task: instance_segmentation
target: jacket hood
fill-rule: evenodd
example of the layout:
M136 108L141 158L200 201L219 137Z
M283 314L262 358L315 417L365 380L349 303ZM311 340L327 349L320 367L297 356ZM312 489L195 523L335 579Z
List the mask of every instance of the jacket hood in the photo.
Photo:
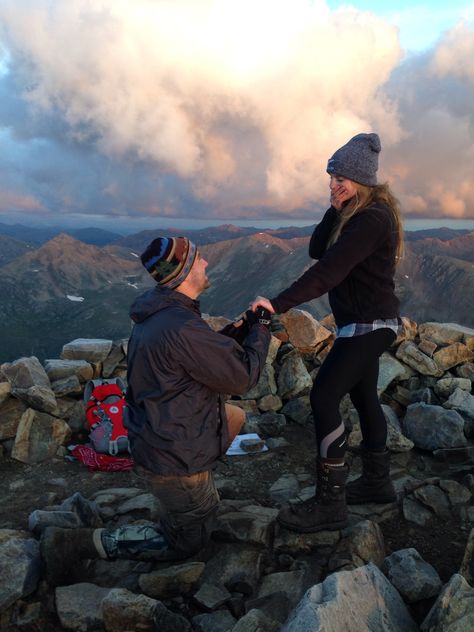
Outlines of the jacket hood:
M164 287L157 285L138 297L131 306L130 311L130 317L136 323L144 322L147 318L160 311L171 306L175 307L180 305L188 309L195 311L200 315L199 302L188 297L180 292Z

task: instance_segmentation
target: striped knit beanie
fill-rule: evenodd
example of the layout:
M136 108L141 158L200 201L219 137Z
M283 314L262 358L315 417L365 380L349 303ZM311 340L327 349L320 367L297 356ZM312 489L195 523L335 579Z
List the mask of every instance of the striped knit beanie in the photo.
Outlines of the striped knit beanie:
M146 269L157 282L160 285L173 289L180 285L185 279L189 273L195 260L197 249L195 245L188 239L184 237L169 238L163 237L159 237L152 241L141 256L142 263Z

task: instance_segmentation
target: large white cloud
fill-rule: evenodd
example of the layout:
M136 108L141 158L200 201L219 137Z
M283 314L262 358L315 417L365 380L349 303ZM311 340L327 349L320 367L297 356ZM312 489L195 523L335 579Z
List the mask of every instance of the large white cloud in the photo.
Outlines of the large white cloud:
M31 108L28 126L9 113L9 124L16 134L44 135L56 145L72 146L80 169L79 147L85 147L84 161L97 149L103 156L101 178L88 177L89 197L78 195L79 204L91 204L95 194L99 208L116 207L170 215L191 212L219 216L251 216L258 209L271 208L273 213L290 213L296 208L326 205L327 195L326 161L335 149L359 131L379 131L383 144L381 175L390 180L408 212L432 215L472 216L474 205L471 169L473 154L473 66L474 30L465 22L446 34L432 52L402 60L397 29L382 18L347 7L332 12L322 0L95 0L3 0L0 6L0 38L8 49L10 73ZM71 173L71 200L80 189L76 176ZM44 187L37 192L46 207L49 203Z
M168 169L191 182L197 196L228 203L230 207L248 203L272 204L287 208L326 196L325 164L329 155L354 132L383 128L386 143L395 142L400 135L395 107L379 91L400 58L396 28L370 14L347 8L331 14L324 2L263 0L223 0L219 1L113 0L23 0L4 0L0 13L5 26L3 37L12 55L12 67L21 79L26 95L32 105L46 111L54 110L69 123L71 136L84 143L95 142L101 151L118 158L152 161L158 170ZM227 197L231 192L238 196L234 201Z

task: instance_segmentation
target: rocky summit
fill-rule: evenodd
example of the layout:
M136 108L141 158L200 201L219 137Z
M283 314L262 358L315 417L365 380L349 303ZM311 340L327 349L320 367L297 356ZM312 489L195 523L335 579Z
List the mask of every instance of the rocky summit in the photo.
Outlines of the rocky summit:
M280 318L282 326L274 331L265 369L257 386L235 402L248 413L243 433L256 433L259 439L245 443L246 450L239 456L225 455L216 466L216 480L222 500L211 544L196 557L179 563L89 560L71 568L69 583L53 588L47 582L38 540L46 526L113 528L122 524L157 522L160 514L159 503L132 473L92 471L73 459L71 445L87 442L83 392L88 379L126 377L127 340L75 339L64 345L61 357L40 362L33 356L0 365L0 466L3 502L0 511L0 630L37 630L201 632L343 632L382 631L462 632L474 629L474 469L474 330L451 323L418 323L404 318L404 332L381 358L379 390L389 428L388 440L398 501L384 505L351 505L349 526L343 530L300 535L277 526L276 515L283 504L300 502L314 493L315 445L309 394L313 378L335 339L332 316L317 322L308 312L294 309ZM360 475L360 424L349 397L340 406L349 434L352 479ZM208 317L209 325L217 330L228 320Z

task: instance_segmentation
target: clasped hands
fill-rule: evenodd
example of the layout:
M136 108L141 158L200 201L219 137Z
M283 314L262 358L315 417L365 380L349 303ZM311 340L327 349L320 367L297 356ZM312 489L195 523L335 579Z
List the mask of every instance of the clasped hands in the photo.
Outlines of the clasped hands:
M249 304L249 309L237 320L232 323L232 326L237 329L241 327L245 323L249 326L258 323L264 325L269 329L271 322L271 314L275 313L275 311L269 300L264 297L258 296L253 302Z
M247 311L245 316L250 325L258 322L260 324L270 328L271 324L271 315L275 313L275 311L270 301L264 297L258 296L253 302L249 304L249 308Z

